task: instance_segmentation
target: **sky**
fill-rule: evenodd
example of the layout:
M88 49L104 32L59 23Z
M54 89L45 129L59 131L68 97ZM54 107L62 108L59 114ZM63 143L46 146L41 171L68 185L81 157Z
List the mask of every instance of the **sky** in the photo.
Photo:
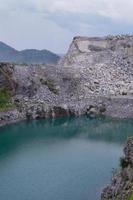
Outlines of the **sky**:
M122 34L133 34L133 0L0 0L0 40L10 45L19 50L30 48L43 49L47 49L52 51L56 53L65 53L68 49L71 42L74 36L100 36Z

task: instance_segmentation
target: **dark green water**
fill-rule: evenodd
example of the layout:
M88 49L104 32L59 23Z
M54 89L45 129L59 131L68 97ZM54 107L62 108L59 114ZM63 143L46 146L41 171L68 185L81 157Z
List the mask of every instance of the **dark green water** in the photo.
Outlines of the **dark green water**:
M132 121L119 121L108 119L91 119L84 117L76 119L72 118L73 119L62 118L54 121L50 120L44 120L28 122L23 122L13 125L11 125L0 128L0 200L99 200L101 190L110 180L113 168L117 168L119 158L122 154L123 143L126 141L127 137L133 135L133 125Z

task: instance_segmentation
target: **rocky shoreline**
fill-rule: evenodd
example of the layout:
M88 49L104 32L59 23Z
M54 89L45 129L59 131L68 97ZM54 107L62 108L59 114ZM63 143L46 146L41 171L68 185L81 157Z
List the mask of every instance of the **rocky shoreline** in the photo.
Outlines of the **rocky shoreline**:
M0 112L0 126L2 126L8 124L17 122L23 120L30 120L39 119L52 118L64 116L73 116L78 117L82 115L93 116L106 116L118 119L132 119L133 115L133 98L131 97L105 97L93 96L88 99L86 99L79 101L67 102L59 104L55 104L51 105L46 103L42 101L32 101L25 99L19 100L19 102L15 103L15 108L7 109L6 111Z
M4 96L4 103L8 96L8 102L6 102L4 106L3 99L0 99L0 125L6 124L20 120L27 119L35 119L71 115L79 116L85 114L98 115L100 114L117 118L133 118L133 58L132 54L133 50L133 36L124 35L126 36L112 36L100 38L96 37L91 38L83 37L76 37L74 38L66 55L56 66L40 65L32 65L28 66L22 65L15 65L8 63L0 63L0 96Z
M112 182L111 185L107 186L103 191L101 196L101 200L132 200L133 198L133 138L129 138L124 148L124 158L123 156L120 160L120 164L121 168L119 172L112 178Z

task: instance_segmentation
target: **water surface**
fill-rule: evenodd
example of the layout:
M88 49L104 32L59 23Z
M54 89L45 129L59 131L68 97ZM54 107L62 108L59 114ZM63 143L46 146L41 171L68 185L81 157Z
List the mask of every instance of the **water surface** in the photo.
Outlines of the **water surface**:
M0 200L96 200L100 199L100 193L103 187L110 181L113 168L117 168L119 159L122 154L123 145L128 137L133 135L133 124L131 120L125 121L113 120L105 118L91 119L84 117L79 118L61 118L54 120L45 120L26 122L21 122L17 124L5 126L0 128Z

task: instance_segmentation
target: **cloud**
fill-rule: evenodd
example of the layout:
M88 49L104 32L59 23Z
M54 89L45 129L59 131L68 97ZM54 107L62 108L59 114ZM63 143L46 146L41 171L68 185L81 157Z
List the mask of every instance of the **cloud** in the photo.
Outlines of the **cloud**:
M74 35L74 34L65 28L61 27L52 21L47 19L43 19L43 17L42 16L35 13L22 12L20 13L16 12L12 12L7 18L6 13L3 16L0 12L0 40L18 49L32 48L43 49L48 49L54 52L61 53L66 51L68 47L68 45L72 39Z
M107 17L113 20L120 21L122 22L124 20L125 23L133 23L133 11L132 13L133 7L133 1L131 0L86 0L70 0L72 1L66 0L27 0L28 2L34 6L37 10L41 12L45 12L45 11L53 13L58 12L63 12L76 13L83 14L81 13L92 14Z
M77 35L81 35L98 36L110 34L126 34L124 33L133 34L133 11L133 0L67 0L0 0L0 40L5 41L19 49L26 48L47 48L57 52L64 52L68 47L71 41L73 36Z
M128 23L132 23L133 19L133 11L132 13L133 7L133 1L131 0L81 0L70 0L72 1L66 0L16 0L1 0L0 7L0 9L10 9L15 10L20 9L25 9L38 12L44 12L42 13L48 12L52 13L61 12L77 13L81 14L84 13L97 15L107 17L113 20L119 21L123 21Z

